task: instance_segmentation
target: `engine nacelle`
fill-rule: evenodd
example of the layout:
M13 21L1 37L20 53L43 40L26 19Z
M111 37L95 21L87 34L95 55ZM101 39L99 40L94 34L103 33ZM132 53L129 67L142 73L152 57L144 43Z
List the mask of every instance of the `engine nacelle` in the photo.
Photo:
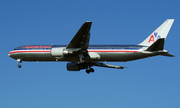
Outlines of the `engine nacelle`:
M70 71L80 71L81 69L85 69L89 67L86 65L79 64L75 63L67 63L67 70Z
M64 48L52 48L51 51L51 55L54 56L63 56L63 52Z
M57 56L55 57L59 56L62 56L70 54L74 53L73 52L68 50L65 50L65 48L59 47L55 48L52 48L51 51L51 55L53 56Z

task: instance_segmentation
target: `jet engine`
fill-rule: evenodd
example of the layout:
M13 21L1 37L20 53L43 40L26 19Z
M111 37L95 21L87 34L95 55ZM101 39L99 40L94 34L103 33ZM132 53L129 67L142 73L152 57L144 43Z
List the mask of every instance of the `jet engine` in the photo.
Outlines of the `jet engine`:
M74 63L67 63L67 70L70 71L80 71L82 69L87 69L89 67L86 65Z
M65 49L61 47L56 47L58 48L52 48L51 51L51 55L53 56L57 56L55 57L59 56L62 56L74 53L72 51L66 50Z

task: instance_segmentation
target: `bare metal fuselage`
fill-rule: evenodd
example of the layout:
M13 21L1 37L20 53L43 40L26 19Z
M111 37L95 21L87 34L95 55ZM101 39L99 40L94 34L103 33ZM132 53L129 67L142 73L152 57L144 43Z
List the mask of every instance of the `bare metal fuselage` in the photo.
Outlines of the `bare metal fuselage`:
M116 62L120 61L120 62L124 61L128 61L135 60L152 56L158 55L158 53L144 53L143 49L142 51L143 46L133 45L100 45L102 46L96 45L91 45L93 46L89 46L88 52L90 56L83 59L87 62L108 61L112 61ZM77 55L73 54L66 55L60 56L52 56L52 51L51 53L52 48L57 47L62 48L66 48L63 46L54 46L52 44L50 48L43 48L37 47L25 48L25 46L21 46L16 48L12 51L9 54L9 56L15 59L20 59L23 61L64 61L73 62L77 62L79 61L79 57ZM36 46L38 45L33 45ZM43 46L45 46L44 44Z

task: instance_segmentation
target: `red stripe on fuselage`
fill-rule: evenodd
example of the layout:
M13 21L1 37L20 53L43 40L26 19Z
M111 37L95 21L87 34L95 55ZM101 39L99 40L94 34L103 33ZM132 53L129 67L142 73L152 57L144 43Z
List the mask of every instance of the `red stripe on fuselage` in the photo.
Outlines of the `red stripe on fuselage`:
M21 50L19 51L13 51L9 52L9 54L18 53L28 53L31 52L29 53L38 52L50 52L50 50Z

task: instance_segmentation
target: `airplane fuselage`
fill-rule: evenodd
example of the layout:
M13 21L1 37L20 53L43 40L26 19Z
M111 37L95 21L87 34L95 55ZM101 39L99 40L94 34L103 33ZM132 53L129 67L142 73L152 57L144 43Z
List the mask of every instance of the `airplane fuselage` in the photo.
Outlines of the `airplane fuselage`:
M125 61L129 61L143 58L157 55L159 54L151 53L144 53L142 49L143 47L144 46L136 45L89 45L88 52L90 56L91 57L84 58L86 62L106 61L121 61L119 62ZM66 45L24 45L26 46L21 46L16 48L12 51L10 51L8 55L13 58L16 59L20 59L23 61L62 61L77 62L79 61L79 57L73 54L54 56L52 54L52 49L55 48L60 48L65 49Z

